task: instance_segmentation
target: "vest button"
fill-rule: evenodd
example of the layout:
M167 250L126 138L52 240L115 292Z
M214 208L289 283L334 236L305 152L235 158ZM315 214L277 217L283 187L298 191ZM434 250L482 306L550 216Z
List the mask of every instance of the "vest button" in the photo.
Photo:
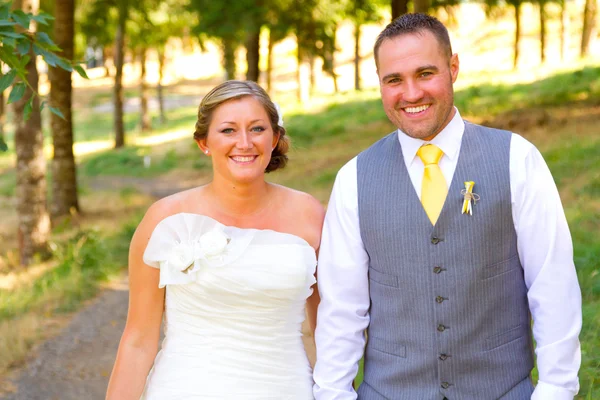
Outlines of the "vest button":
M440 324L437 326L437 330L440 332L441 332L445 331L446 327L442 324Z
M448 389L450 387L450 383L446 382L442 382L441 385L442 388L444 389Z
M438 358L442 361L445 361L449 356L446 354L440 354Z
M445 298L441 296L437 296L435 300L436 300L436 302L441 304L445 299Z
M437 266L433 268L433 272L436 274L440 274L443 270L443 268L439 266Z
M436 237L432 237L431 239L431 243L435 245L436 245L443 240L439 239L441 238Z

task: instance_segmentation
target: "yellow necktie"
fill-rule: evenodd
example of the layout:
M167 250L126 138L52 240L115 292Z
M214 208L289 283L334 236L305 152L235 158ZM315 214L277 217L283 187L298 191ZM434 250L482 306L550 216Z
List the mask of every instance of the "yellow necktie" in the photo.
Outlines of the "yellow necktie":
M446 182L438 163L443 155L443 151L436 146L431 144L423 145L418 151L417 154L423 162L425 167L422 184L421 198L421 202L432 224L435 225L443 206L448 191Z

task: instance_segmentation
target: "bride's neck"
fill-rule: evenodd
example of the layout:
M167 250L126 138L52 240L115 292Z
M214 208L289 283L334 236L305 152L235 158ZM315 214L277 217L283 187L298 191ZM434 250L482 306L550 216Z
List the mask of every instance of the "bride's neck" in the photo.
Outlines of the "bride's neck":
M272 199L270 195L272 188L266 181L262 180L246 184L235 183L220 179L215 179L209 184L209 189L212 193L215 204L218 212L236 218L257 215L266 209Z

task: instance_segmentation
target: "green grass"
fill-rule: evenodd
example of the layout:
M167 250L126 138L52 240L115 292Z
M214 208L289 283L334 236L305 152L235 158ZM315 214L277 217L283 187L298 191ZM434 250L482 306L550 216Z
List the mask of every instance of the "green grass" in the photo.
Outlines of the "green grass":
M99 232L92 230L79 231L75 235L65 242L52 244L53 250L53 258L59 264L28 285L19 286L15 289L9 290L0 289L0 321L18 317L28 312L44 313L65 312L74 310L85 300L94 296L99 287L99 283L108 279L121 271L126 262L129 243L136 225L141 217L137 216L121 228L120 232L113 236L104 236Z

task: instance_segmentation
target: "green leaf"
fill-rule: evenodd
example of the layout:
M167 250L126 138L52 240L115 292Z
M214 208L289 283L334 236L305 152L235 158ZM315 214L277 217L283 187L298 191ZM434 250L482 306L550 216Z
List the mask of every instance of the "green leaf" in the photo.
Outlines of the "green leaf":
M33 16L33 18L32 19L43 25L48 25L48 22L55 19L49 14L44 12L41 12L37 15Z
M19 82L12 86L13 87L8 98L7 103L8 104L12 103L21 99L23 96L25 92L26 88L26 84L23 82Z
M29 118L33 109L33 101L34 97L32 95L31 97L24 107L23 116L24 121L27 121Z
M17 45L17 40L13 38L3 38L2 41L3 46L6 46L14 49Z
M74 70L82 77L86 79L89 79L85 70L79 65L73 65Z
M13 82L16 75L16 71L15 69L11 69L8 73L0 77L0 92L2 92L8 88L12 83Z
M17 39L25 39L26 37L26 36L20 33L18 33L7 31L0 31L0 36L2 36ZM3 41L4 43L4 40Z
M12 17L20 26L27 30L29 30L31 18L32 18L32 14L27 14L21 10L17 10L13 12Z
M31 48L31 43L28 41L19 41L16 47L18 53L22 56L29 53L29 52Z
M8 150L8 146L7 145L1 137L0 140L0 151L5 152Z
M26 55L21 58L20 63L18 68L23 69L23 71L26 67L31 58L29 55Z
M43 110L45 107L47 103L46 101L42 101L40 104L40 112L43 111Z
M66 119L65 118L63 114L60 110L59 108L55 107L49 107L50 111L54 114L62 118L62 119Z
M40 43L44 48L48 50L59 51L61 50L52 40L48 35L47 33L43 32L37 32L35 38L39 45Z
M7 26L13 26L17 24L14 22L3 19L1 19L0 22L0 26L4 27Z
M0 4L0 19L3 20L8 20L9 18L10 8L11 4L7 2L8 3L4 3Z

